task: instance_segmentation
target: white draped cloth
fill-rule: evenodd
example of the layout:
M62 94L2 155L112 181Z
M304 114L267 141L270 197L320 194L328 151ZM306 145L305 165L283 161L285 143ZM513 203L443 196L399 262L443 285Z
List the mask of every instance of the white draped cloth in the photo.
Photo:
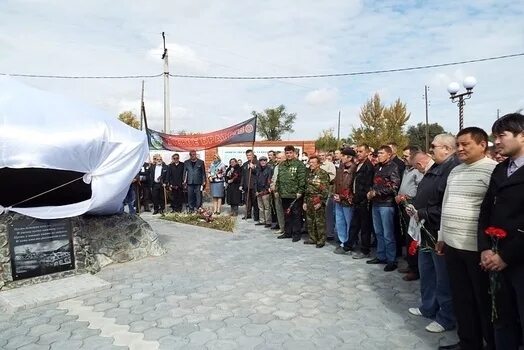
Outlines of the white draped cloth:
M29 87L12 78L0 77L0 168L40 168L73 171L86 174L81 181L91 184L92 196L87 200L67 205L21 208L16 206L5 208L0 206L0 214L11 211L37 218L48 219L70 217L87 213L104 215L117 213L121 207L132 180L138 173L144 161L149 158L147 139L144 131L137 130L119 121L117 117L72 99Z

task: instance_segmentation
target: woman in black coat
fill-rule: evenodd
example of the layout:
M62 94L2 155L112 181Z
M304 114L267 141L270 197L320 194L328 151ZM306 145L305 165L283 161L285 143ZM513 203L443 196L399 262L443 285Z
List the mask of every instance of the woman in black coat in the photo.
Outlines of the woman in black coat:
M226 182L227 186L226 193L226 198L227 202L231 207L231 216L238 216L238 206L240 205L242 198L242 194L239 189L241 180L241 168L236 159L232 158L229 162L229 166L226 171Z

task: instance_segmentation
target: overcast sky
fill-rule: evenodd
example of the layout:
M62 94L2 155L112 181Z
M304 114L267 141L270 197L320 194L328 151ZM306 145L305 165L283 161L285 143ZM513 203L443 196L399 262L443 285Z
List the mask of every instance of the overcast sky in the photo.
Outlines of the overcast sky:
M142 1L0 0L0 72L59 75L125 75L162 73L161 31L166 31L171 73L206 75L291 75L366 71L442 63L524 52L524 2L500 0L450 1L359 1L355 0L295 1L272 0L258 1L204 1L198 0ZM338 111L342 114L341 137L348 136L352 126L359 126L358 113L361 105L377 91L387 104L400 97L412 114L409 125L424 121L424 84L429 86L430 122L439 122L447 131L456 132L458 128L458 108L450 102L446 88L450 81L461 81L465 76L474 75L479 82L465 108L465 124L490 128L498 109L504 114L524 107L524 56L511 59L418 71L367 76L275 81L232 81L171 78L171 129L205 132L223 128L249 118L252 110L261 110L282 104L297 115L294 134L285 135L285 139L315 139L322 129L336 128ZM115 115L124 110L139 112L141 80L60 80L19 78L25 83L79 99L98 106ZM150 128L161 130L163 123L163 78L146 79L145 99Z

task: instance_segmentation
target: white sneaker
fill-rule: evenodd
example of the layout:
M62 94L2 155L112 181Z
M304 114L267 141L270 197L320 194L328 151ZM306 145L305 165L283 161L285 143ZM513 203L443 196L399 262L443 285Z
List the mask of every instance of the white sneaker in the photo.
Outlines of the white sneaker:
M409 308L408 311L411 314L417 316L422 316L422 314L419 309L420 308Z
M429 325L425 327L426 331L433 333L441 333L446 331L444 327L437 322L435 321L434 321L429 324Z

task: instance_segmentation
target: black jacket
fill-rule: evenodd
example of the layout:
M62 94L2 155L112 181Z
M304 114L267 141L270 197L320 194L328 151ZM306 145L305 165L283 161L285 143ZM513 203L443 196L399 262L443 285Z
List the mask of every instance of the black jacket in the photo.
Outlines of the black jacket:
M453 155L440 164L434 164L425 174L418 186L416 195L412 204L416 208L419 219L425 221L424 226L436 239L440 226L442 205L444 193L447 185L448 176L452 169L460 163L457 157Z
M507 170L510 160L508 159L496 166L492 174L488 189L481 207L479 218L478 243L479 251L491 249L492 245L491 239L484 232L487 227L492 226L504 229L507 233L507 237L499 240L498 245L500 257L507 263L509 268L515 265L520 265L524 264L524 167L521 167L508 178L507 175Z
M180 162L178 164L172 163L168 165L168 169L166 182L170 185L176 188L178 187L182 187L183 183L184 171L184 163Z
M367 204L367 194L371 188L373 184L374 170L373 166L370 160L367 158L360 168L359 170L357 165L357 170L354 175L354 190L353 203L356 205Z
M250 170L248 167L249 162L246 161L242 166L241 169L242 170L241 175L241 185L243 190L246 191L250 188L250 191L255 191L256 182L257 170L259 168L259 164L255 164L255 168L251 169L251 173L250 175Z
M395 206L395 200L394 200L400 186L400 178L397 165L392 160L385 164L379 164L375 167L375 171L374 175L372 188L376 194L372 201L374 206Z
M403 177L406 166L403 160L399 158L395 155L391 161L395 163L397 166L400 179L401 183L403 178Z
M156 181L155 176L155 172L156 164L151 164L148 171L149 175L149 181L152 187L153 186L158 183L162 184L166 182L168 167L165 163L162 163L162 169L161 173L160 180L159 182Z
M257 170L256 179L256 192L268 192L270 186L271 180L273 173L273 171L271 167L267 165L263 168L259 166Z
M151 163L145 162L142 167L139 173L140 179L140 183L145 186L150 187L152 186L150 172Z

